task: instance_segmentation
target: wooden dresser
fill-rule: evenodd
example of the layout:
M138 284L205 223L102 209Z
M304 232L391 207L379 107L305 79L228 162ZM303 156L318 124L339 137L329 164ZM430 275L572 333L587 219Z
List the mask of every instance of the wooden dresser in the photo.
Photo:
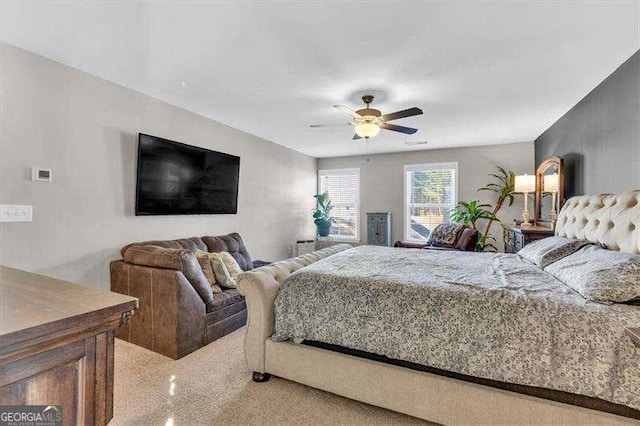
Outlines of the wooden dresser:
M113 417L114 330L127 322L139 304L136 298L74 284L48 277L0 266L0 405L34 405L59 406L63 425L104 425Z
M523 227L510 224L503 223L504 247L506 253L516 253L526 245L532 241L548 237L554 235L554 230L547 227L532 225Z

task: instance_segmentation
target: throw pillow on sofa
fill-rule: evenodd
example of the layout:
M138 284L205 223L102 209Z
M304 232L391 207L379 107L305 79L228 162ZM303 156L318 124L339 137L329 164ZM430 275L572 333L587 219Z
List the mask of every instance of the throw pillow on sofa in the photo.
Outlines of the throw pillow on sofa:
M426 243L429 246L453 248L466 226L462 224L452 223L444 223L436 226L430 234Z
M220 253L209 253L209 257L216 281L221 287L230 288L236 288L236 284L235 280L231 275L222 258L222 254L227 252L222 252Z
M242 268L231 254L227 252L220 252L219 254L220 258L226 267L230 275L235 282L239 273L243 272Z
M218 284L216 280L215 275L211 263L210 257L210 253L199 250L198 249L195 253L196 258L198 261L207 280L211 286L212 290L214 294L218 294L222 293L222 289Z

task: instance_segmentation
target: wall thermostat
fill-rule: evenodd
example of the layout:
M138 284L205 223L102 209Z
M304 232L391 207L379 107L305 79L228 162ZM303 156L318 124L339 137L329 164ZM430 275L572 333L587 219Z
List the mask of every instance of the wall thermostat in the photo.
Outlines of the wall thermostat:
M43 168L35 167L33 168L32 169L32 181L47 182L51 183L52 181L52 169L47 168Z

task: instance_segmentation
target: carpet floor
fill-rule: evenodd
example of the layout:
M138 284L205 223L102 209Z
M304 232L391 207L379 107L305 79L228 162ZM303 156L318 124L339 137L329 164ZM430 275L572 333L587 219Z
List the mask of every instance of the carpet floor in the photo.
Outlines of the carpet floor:
M276 377L265 383L254 383L244 364L243 345L244 329L240 329L179 360L174 360L116 338L115 351L114 417L109 425L167 425L238 424L270 425L299 424L309 425L364 424L428 424L418 419L355 401Z

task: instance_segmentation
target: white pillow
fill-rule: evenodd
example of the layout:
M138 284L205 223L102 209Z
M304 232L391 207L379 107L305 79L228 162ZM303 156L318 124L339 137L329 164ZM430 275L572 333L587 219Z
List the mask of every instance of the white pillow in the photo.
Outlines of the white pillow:
M224 256L221 254L225 252L218 253L211 253L210 256L211 265L215 276L216 281L221 287L228 288L236 288L236 283L235 279L230 272L226 265Z
M225 265L231 277L235 281L237 278L238 274L243 272L237 261L235 259L230 253L224 251L219 253L220 258Z
M568 286L575 290L588 300L599 302L626 302L640 299L640 255L607 250L595 245L589 245L566 257L546 267L545 271L551 274Z
M517 254L523 258L533 263L542 268L565 257L574 253L584 246L592 243L587 240L578 240L557 236L553 236L531 242L521 249Z

